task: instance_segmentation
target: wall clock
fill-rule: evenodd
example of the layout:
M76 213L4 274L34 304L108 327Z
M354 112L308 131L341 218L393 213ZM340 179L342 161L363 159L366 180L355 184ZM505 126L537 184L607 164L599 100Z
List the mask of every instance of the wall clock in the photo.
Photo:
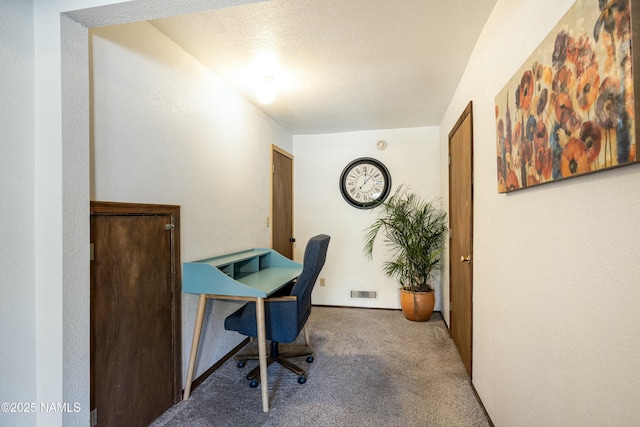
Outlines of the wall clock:
M343 198L351 205L360 209L370 209L380 204L386 199L389 194L391 186L391 177L389 172L383 163L373 158L363 157L350 162L343 170L340 177L340 188Z

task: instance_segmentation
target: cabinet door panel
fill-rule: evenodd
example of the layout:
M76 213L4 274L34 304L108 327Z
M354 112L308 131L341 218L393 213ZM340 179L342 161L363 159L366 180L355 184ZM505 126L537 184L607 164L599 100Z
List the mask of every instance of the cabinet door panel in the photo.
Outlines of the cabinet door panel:
M176 358L174 343L175 323L180 321L175 316L174 256L172 252L173 228L171 215L91 215L91 237L93 245L93 259L91 267L91 349L92 409L97 407L97 420L99 426L146 426L174 403L180 392L176 388Z

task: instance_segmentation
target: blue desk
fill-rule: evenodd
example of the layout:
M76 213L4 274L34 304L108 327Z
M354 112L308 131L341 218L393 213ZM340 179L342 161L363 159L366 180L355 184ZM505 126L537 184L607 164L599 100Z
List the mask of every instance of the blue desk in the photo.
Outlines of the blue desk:
M261 366L265 366L267 361L264 305L264 299L273 294L299 276L302 271L302 265L292 261L271 249L252 249L183 264L183 293L199 294L198 308L195 322L188 370L183 399L187 400L190 394L205 308L207 299L226 299L255 301L258 336L259 362ZM260 369L263 412L269 412L267 369Z

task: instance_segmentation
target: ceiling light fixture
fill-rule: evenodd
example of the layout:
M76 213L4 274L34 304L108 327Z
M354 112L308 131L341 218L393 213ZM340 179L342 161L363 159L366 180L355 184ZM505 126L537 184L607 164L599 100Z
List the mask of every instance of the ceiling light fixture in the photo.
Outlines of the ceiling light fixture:
M275 97L275 90L274 81L273 77L269 76L262 76L259 81L256 90L256 97L259 102L263 104L270 104L274 101Z

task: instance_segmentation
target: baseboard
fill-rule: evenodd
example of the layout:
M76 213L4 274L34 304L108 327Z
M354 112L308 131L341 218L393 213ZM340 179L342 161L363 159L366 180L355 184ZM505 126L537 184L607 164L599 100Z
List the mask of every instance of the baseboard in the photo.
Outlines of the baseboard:
M323 307L334 308L357 309L374 310L391 311L401 311L401 308L394 308L374 307L352 306L337 305L317 304L312 304L313 307ZM439 314L444 321L444 318L441 311L434 310L433 314ZM446 321L445 324L446 326Z
M450 332L450 328L446 320L442 314L443 313L441 313L443 321L448 331L449 330Z
M491 427L495 427L477 391L474 385L472 378L470 378L470 381L471 387L475 396ZM442 319L449 333L450 338L451 336L451 330L449 326L443 316L442 315Z
M312 304L312 307L319 307L336 308L355 309L376 310L385 310L398 311L402 310L400 308L396 309L392 308L376 307L352 306L340 305L316 304Z
M491 427L495 427L494 423L492 422L491 418L488 413L473 383L473 381L470 381L470 382L473 392L475 395L479 404L480 404L481 408L485 415Z
M191 393L214 372L246 345L250 339L247 337L239 344L217 362L195 379L192 383ZM184 388L182 391L182 395L184 395Z

